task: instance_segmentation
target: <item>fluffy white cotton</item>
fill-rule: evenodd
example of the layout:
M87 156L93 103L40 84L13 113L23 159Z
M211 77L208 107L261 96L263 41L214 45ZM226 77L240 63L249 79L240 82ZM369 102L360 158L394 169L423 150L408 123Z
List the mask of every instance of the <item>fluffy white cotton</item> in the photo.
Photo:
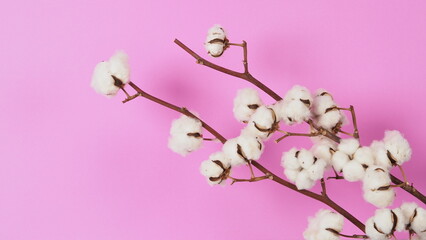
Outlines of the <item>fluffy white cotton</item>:
M301 166L297 157L296 158L296 154L298 157L299 152L296 148L292 148L292 149L286 152L283 152L281 160L281 166L285 168L285 169L294 170L300 170L301 168Z
M366 224L366 234L372 239L383 239L383 237L388 237L393 235L395 231L401 231L405 229L404 220L404 216L400 209L377 209L374 216L369 219Z
M251 116L255 111L257 108L263 105L263 103L259 96L257 91L254 89L248 88L244 88L246 89L242 89L238 90L237 95L234 100L234 105L233 110L235 118L239 121L243 122L247 122L249 121Z
M340 233L343 229L344 219L341 215L331 211L327 210L321 209L316 214L314 218L310 217L308 219L308 228L304 231L303 236L304 234L304 239L309 240L335 240L340 239L338 235L330 231L326 230L328 228Z
M317 125L325 129L330 130L334 128L339 125L343 125L346 120L345 115L341 113L333 99L331 95L326 91L322 89L318 89L316 95L313 100L312 112L314 113L315 117L315 121Z
M426 210L422 208L419 207L416 209L417 213L415 217L414 217L412 222L411 223L411 229L415 231L418 235L419 234L423 232L426 232Z
M313 162L314 164L315 159L313 155L310 151L307 150L302 148L299 152L297 156L300 164L303 168L307 169L312 166Z
M295 123L300 123L309 119L311 115L311 111L310 110L312 102L312 97L308 89L304 87L297 85L290 89L287 93L283 100L278 102L274 105L274 109L277 113L278 119L284 121L286 124L291 125Z
M415 210L419 207L418 206L416 203L412 202L404 202L400 207L401 210L405 218L405 223L406 225L410 224L410 220L411 222L413 218L415 214Z
M353 182L362 180L364 176L365 172L365 170L361 163L357 162L359 161L352 160L345 164L342 170L343 175L344 179L350 182Z
M369 166L374 165L374 158L373 151L368 147L361 147L357 149L354 155L353 160L358 162L364 166L365 168Z
M312 180L309 176L308 170L304 169L301 171L300 171L296 178L295 183L296 186L298 190L306 189L310 189L311 188L315 185L315 181Z
M383 141L386 149L391 155L392 160L395 160L397 165L401 165L406 161L408 161L411 157L412 152L410 146L408 142L402 135L400 132L395 130L396 131L387 131L385 132L385 136Z
M392 204L395 197L395 193L393 189L388 186L391 184L390 176L388 171L382 168L376 166L372 166L367 169L364 177L363 182L364 199L368 202L378 207L386 207Z
M209 160L203 161L201 165L200 170L201 174L206 177L209 184L211 185L220 184L224 184L227 176L226 174L229 174L230 166L229 160L227 159L226 155L222 152L218 152L211 155L210 154Z
M171 127L169 140L168 142L168 146L171 150L184 156L185 156L189 153L198 149L202 146L203 139L202 136L202 123L197 119L183 115L178 119L174 120Z
M278 126L276 115L273 109L265 106L260 106L260 107L256 109L256 110L251 117L244 131L248 134L252 135L257 136L263 139L267 139L277 128Z
M412 203L405 202L399 208L404 216L405 221L404 224L408 229L413 231L418 235L419 239L424 239L425 236L426 238L426 210L420 207L415 203L411 202Z
M317 159L314 164L313 164L307 169L310 178L315 181L320 179L323 178L327 163L325 160L321 159Z
M290 169L284 169L284 173L287 178L292 182L296 182L296 179L301 170L302 169L294 169L296 170Z
M378 231L374 226L374 217L372 217L367 220L365 225L366 235L372 240L388 240L387 235Z
M222 55L227 46L226 45L227 41L226 34L225 30L219 25L215 24L212 28L209 29L206 39L205 44L204 44L206 49L210 55L214 57L218 57Z
M350 160L349 156L343 152L341 151L336 151L333 155L331 160L333 167L337 172L341 172L343 168Z
M249 161L254 160L258 160L263 152L264 148L262 141L258 138L254 136L248 135L242 135L238 137L228 140L223 146L222 150L230 160L231 165L234 166L245 164Z
M392 164L387 154L387 150L386 150L383 142L381 141L373 141L370 147L372 151L373 152L375 165L377 165L388 170L392 167Z
M128 62L128 57L123 51L118 51L107 61L98 63L94 70L91 85L94 90L99 93L110 97L116 95L120 88L124 86L129 81L130 75L130 70ZM116 80L112 77L115 76Z
M310 151L314 154L314 156L320 159L322 159L326 161L328 165L331 165L331 159L333 154L336 150L337 149L337 145L335 142L331 141L328 139L324 139L318 138L320 139L315 138L311 138L315 144L311 147Z
M350 156L354 154L359 147L360 145L358 140L354 138L350 138L346 139L342 139L338 146L338 150Z

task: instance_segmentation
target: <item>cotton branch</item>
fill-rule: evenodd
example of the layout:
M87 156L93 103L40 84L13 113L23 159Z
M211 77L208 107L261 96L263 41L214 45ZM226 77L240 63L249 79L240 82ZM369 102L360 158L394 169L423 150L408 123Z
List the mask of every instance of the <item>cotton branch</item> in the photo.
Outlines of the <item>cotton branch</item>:
M252 76L248 70L248 66L244 72L239 72L220 66L209 61L203 58L177 39L173 41L180 47L194 58L196 59L196 63L200 64L226 74L245 80L251 83L263 91L277 101L283 100L277 93L276 93L261 82ZM308 120L307 123L319 132L323 133L324 136L338 143L340 142L341 138L335 134L329 131L315 125L312 120ZM411 185L404 184L400 187L421 201L426 205L426 196L421 193L417 190ZM352 106L347 110L351 111L354 128L354 137L360 138L357 127L356 118L353 106ZM398 184L404 183L399 179L391 174L391 179L393 183ZM247 59L247 44L243 45L245 60Z
M258 177L253 177L249 179L239 179L228 176L234 182L254 182L262 180L269 179L274 181L284 186L300 193L304 195L324 203L342 215L356 226L362 231L365 232L365 228L364 224L352 215L347 211L334 202L326 196L319 194L306 190L298 190L295 185L279 177L264 167L256 161L251 161L251 165L259 170L264 173L264 176ZM151 95L145 92L132 82L129 82L129 85L138 93L135 95L129 98L134 99L137 97L143 97L168 108L178 112L197 119L201 122L203 127L223 143L227 141L224 137L202 120L194 115L185 108L182 108L167 102Z

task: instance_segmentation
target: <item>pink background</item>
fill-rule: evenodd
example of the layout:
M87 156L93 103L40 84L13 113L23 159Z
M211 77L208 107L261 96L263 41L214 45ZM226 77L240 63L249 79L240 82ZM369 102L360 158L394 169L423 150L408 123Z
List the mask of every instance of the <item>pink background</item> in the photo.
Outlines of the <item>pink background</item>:
M300 239L307 224L307 216L312 215L323 205L271 182L263 182L210 188L198 171L200 162L222 146L216 143L208 143L199 151L184 159L166 148L171 120L180 116L151 102L141 99L122 105L122 93L115 99L108 99L95 93L88 85L95 63L106 59L118 49L124 49L130 56L133 81L152 94L199 112L203 118L227 138L235 137L242 126L232 118L232 101L238 88L251 87L248 83L194 64L194 60L172 42L176 37L207 58L202 45L207 29L218 22L228 30L231 41L248 40L250 65L252 74L282 95L294 84L301 84L313 90L322 87L332 92L340 106L355 105L358 116L362 143L368 144L375 139L382 139L385 129L399 129L409 140L413 149L412 160L404 165L410 181L426 194L424 137L426 130L424 105L426 98L426 1L419 1L208 1L40 1L8 1L3 3L0 12L0 71L3 84L0 105L0 239L28 240L97 239ZM360 183L348 183L341 181L327 183L331 197L363 221L373 214L375 208L363 201ZM294 146L310 146L310 140L293 138L276 145L271 140L260 162L283 177L279 164L281 153ZM215 62L241 70L241 51L235 47ZM412 197L397 189L398 199L393 206L398 206L402 200L413 201ZM348 234L361 233L347 221L343 232ZM272 103L272 98L263 95L265 102ZM242 168L238 173L244 176L248 173Z

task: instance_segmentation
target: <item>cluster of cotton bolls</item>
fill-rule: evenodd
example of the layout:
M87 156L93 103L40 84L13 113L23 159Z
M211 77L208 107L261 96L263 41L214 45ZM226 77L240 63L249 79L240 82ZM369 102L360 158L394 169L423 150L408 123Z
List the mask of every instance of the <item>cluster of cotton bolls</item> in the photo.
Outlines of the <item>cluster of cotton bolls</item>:
M128 62L128 56L122 51L117 51L108 61L104 61L97 64L94 70L91 83L92 88L97 92L103 95L110 97L115 96L120 89L124 87L125 84L129 82L130 74L130 68Z
M310 217L308 219L308 228L303 232L304 239L309 240L336 240L341 237L337 234L342 231L344 222L343 216L334 212L329 210L321 209L316 214L314 218Z
M208 31L208 33L204 44L207 51L212 57L220 57L228 46L227 44L228 42L227 36L225 31L221 26L216 24L211 28Z
M351 182L363 180L364 199L368 202L378 207L385 207L390 205L394 201L395 193L391 185L391 181L389 171L393 165L400 165L409 160L411 156L411 149L406 139L397 131L386 131L383 141L375 141L369 146L360 147L359 141L353 138L343 139L337 147L337 150L332 155L331 161L334 169L338 172L342 172L344 179Z
M366 233L368 237L372 240L386 240L392 237L395 232L400 232L408 229L410 236L414 234L416 235L409 239L417 239L422 240L426 239L426 210L417 206L417 204L413 203L403 203L399 208L391 209L387 209L385 208L376 210L375 215L368 219L365 226Z
M323 89L319 89L316 94L313 100L313 108L312 110L314 118L313 118L316 125L330 131L336 132L346 121L345 115L341 112L330 93Z
M301 123L308 120L311 116L312 97L309 90L306 88L298 85L294 85L285 95L284 99L274 104L274 108L280 121L284 121L288 125L292 125L296 123Z
M184 115L179 118L174 120L171 127L170 131L170 135L168 143L168 147L173 151L182 155L185 156L189 153L194 151L198 149L202 146L203 139L202 132L202 123L198 119Z
M312 188L317 180L323 178L324 172L327 166L327 162L325 160L316 158L311 152L305 149L299 149L293 148L289 151L283 153L281 161L281 166L285 167L284 173L289 180L294 183L299 190L304 189L308 189Z
M241 135L235 138L229 140L222 146L222 151L214 154L210 156L208 160L202 162L200 170L202 175L206 177L210 185L212 185L224 183L224 180L229 176L230 168L242 165L247 164L252 161L257 161L261 156L264 150L264 146L262 140L255 136L249 135L242 133Z

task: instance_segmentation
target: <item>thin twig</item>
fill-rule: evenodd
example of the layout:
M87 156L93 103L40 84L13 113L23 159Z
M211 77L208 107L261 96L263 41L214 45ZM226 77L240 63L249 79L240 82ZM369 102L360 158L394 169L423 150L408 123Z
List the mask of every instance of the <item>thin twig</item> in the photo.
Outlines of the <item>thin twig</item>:
M345 110L350 112L351 114L351 116L353 124L354 131L352 136L357 139L361 138L359 137L359 133L357 123L355 111L353 106L351 104L349 108L342 108L340 107L337 109L341 110ZM344 133L343 131L342 133Z
M368 237L369 236L363 235L347 235L340 233L335 230L331 228L326 228L326 230L331 232L337 235L348 238L361 239L367 239Z
M293 136L301 136L312 137L320 135L320 133L319 132L309 133L296 133L286 132L288 131L276 130L283 133L285 133L286 134L281 137L275 140L276 144L277 143L288 137Z
M249 179L242 179L236 178L229 176L227 177L232 180L231 185L235 183L236 182L255 182L263 180L269 179L272 177L268 174L266 174L266 175L258 177L254 177L254 176Z
M321 194L325 197L328 198L327 191L326 192L326 187L324 178L321 178L321 186L322 190Z

